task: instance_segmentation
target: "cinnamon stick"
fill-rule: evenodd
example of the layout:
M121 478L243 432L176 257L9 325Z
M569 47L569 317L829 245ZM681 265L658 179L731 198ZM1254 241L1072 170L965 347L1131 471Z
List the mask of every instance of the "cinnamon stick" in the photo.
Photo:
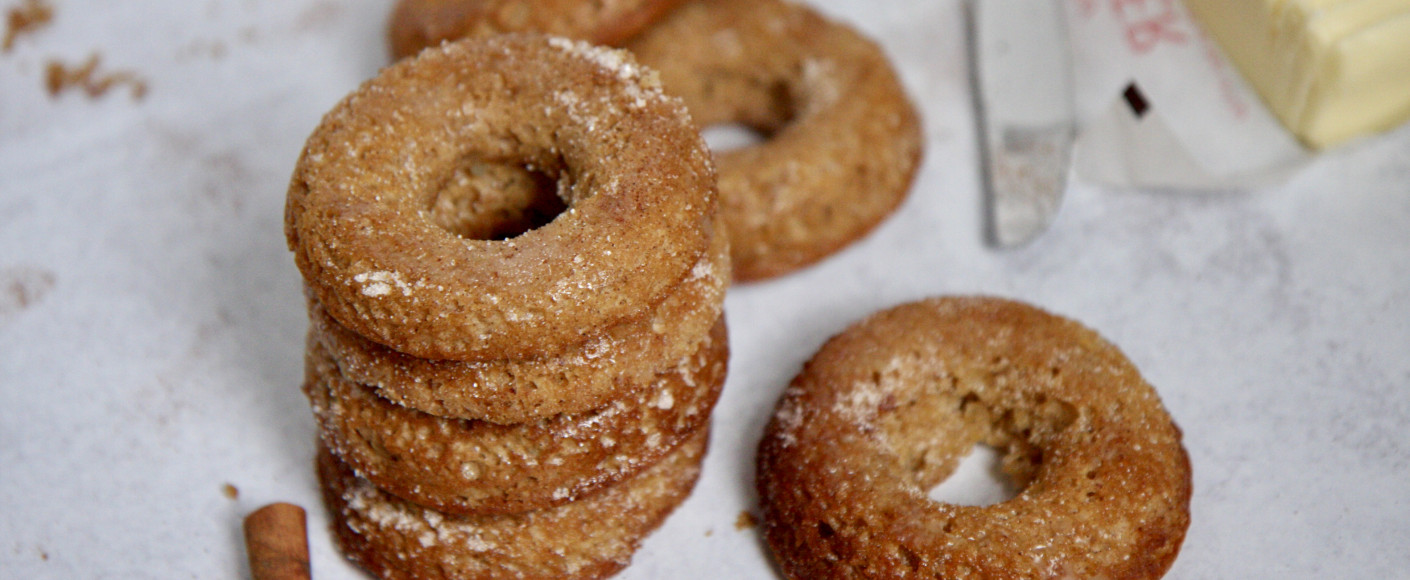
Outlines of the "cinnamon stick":
M244 521L244 533L252 580L310 580L311 576L306 526L305 511L299 506L287 503L275 503L263 507L248 515Z

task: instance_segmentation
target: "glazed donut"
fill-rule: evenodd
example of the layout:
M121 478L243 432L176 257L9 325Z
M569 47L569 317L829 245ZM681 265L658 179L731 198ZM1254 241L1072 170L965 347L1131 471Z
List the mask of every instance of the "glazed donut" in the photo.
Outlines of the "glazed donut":
M506 516L450 516L400 500L354 474L325 449L319 449L318 468L324 499L331 517L335 544L349 559L383 580L492 578L588 579L606 577L626 567L641 541L659 525L686 498L697 481L709 434L703 430L664 459L636 476L582 500L554 508Z
M657 461L705 425L724 385L729 349L724 322L722 318L696 351L662 370L646 387L637 389L633 395L586 413L566 414L529 423L504 425L437 417L403 407L376 396L373 389L344 379L317 340L309 340L306 390L325 445L344 462L381 489L423 506L454 514L509 514L556 506L579 499L629 477Z
M582 343L590 332L641 315L690 274L706 250L716 208L713 167L706 147L680 102L664 95L651 74L624 52L556 38L528 35L505 36L447 44L391 66L340 102L312 134L298 162L287 198L285 232L296 263L313 295L336 321L360 335L417 358L466 360L530 358ZM527 170L551 180L567 209L542 226L504 240L465 239L429 218L444 187L462 167L499 164Z
M409 356L366 339L336 323L315 301L310 301L311 329L338 365L342 375L355 382L376 387L382 397L429 414L505 424L520 423L563 413L577 413L600 407L641 385L650 382L659 370L692 353L723 313L723 298L729 279L728 246L722 234L713 236L710 252L694 267L690 275L647 315L615 325L563 353L522 360L472 361L429 360Z
M413 55L425 48L450 40L512 32L539 32L582 40L597 44L616 45L637 33L681 2L675 0L400 0L391 15L388 36L392 56L397 59Z
M1082 325L1020 303L990 297L932 298L875 314L828 341L787 388L767 428L756 460L764 537L788 578L922 577L951 578L1159 578L1174 561L1188 527L1192 472L1180 435L1153 389L1118 349ZM931 500L927 491L941 482L977 441L1003 450L1003 469L1021 489L1015 498L988 506L959 506Z
M781 275L821 260L871 231L904 200L919 164L923 145L918 114L881 48L848 26L827 19L806 6L779 0L692 0L627 44L643 65L659 70L666 92L681 97L699 125L740 124L756 130L766 139L759 144L717 154L721 218L731 238L736 281L752 281Z

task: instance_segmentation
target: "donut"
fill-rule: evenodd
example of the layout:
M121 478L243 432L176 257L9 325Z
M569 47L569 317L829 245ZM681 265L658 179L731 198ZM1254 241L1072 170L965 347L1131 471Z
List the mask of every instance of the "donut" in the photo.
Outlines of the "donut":
M692 270L690 275L648 314L613 326L565 352L536 358L487 361L452 361L415 358L378 344L340 326L314 301L310 301L310 317L312 330L348 380L375 387L383 398L433 415L514 424L565 413L577 413L602 406L652 379L658 371L691 354L722 315L724 295L730 276L728 245L723 234L712 237L711 251Z
M763 536L788 578L1159 578L1174 562L1189 524L1191 469L1180 435L1154 390L1117 348L1080 324L1019 302L991 297L942 297L910 303L875 314L828 340L788 386L766 428L756 459ZM930 499L927 491L947 478L959 458L981 441L1003 452L1002 468L1021 490L1013 499L986 506L958 506Z
M459 514L507 514L552 507L576 500L614 484L651 465L705 425L724 385L729 348L722 318L696 352L663 369L645 388L596 410L513 425L440 418L398 405L377 396L373 389L344 379L317 340L310 340L305 386L325 445L344 462L381 489L412 502L444 512Z
M778 0L692 0L626 44L642 64L659 71L666 92L681 97L699 125L737 124L760 133L762 143L716 154L722 220L731 239L736 281L746 282L779 276L815 263L870 232L903 202L919 165L923 146L918 114L882 48L845 24L831 21L804 5Z
M616 45L641 31L645 27L679 4L682 0L617 0L595 1L572 0L400 0L390 18L388 37L392 56L398 59L413 55L425 48L449 40L511 32L539 32L572 38L605 45Z
M529 358L582 343L592 331L640 316L688 276L707 249L717 206L713 166L707 148L679 100L663 95L655 77L624 52L538 35L508 35L446 44L390 66L333 107L311 135L296 165L286 202L285 236L309 290L334 320L361 336L417 358L462 360ZM477 166L506 166L533 173L551 182L567 209L543 225L506 239L466 239L430 218L448 183Z
M485 578L568 579L604 578L626 567L641 541L662 523L687 496L697 481L709 434L704 429L661 461L639 474L588 498L555 508L501 516L452 516L409 503L385 492L359 477L324 448L318 453L317 468L336 546L351 561L384 580Z

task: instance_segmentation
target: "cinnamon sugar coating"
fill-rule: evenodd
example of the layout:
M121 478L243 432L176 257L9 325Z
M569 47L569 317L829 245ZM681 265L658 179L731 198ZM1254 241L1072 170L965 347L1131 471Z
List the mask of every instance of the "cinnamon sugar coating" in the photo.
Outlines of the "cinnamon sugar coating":
M596 44L617 45L631 37L679 4L681 0L399 0L391 16L388 34L391 53L397 59L413 55L427 47L467 37L478 37L511 32L538 32L587 41Z
M311 135L295 169L286 204L286 238L309 288L331 317L357 334L412 356L431 359L482 360L536 357L582 343L595 330L640 316L684 280L706 251L716 205L713 167L705 145L680 102L663 94L654 75L623 52L537 35L507 35L447 44L390 66L339 103ZM466 239L431 218L440 190L466 164L497 164L524 169L549 179L568 208L545 225L503 240Z
M561 415L522 424L508 425L435 417L379 398L373 389L344 379L318 342L310 340L305 387L325 445L344 462L381 489L412 502L451 514L505 514L547 508L579 500L646 469L705 426L724 385L729 353L727 332L722 317L694 352L665 367L634 394L587 412Z
M691 354L722 315L724 294L730 277L728 246L723 234L713 234L710 252L691 270L691 274L646 314L592 334L588 340L563 352L534 358L481 361L428 360L409 356L361 337L332 320L315 301L310 301L310 316L313 332L348 380L375 387L383 398L434 415L509 424L590 410L627 396L638 386L652 382L658 371Z
M1078 323L1017 302L987 297L931 298L875 314L828 341L789 386L767 428L757 456L757 485L763 508L763 534L788 578L1160 578L1175 560L1189 523L1192 472L1180 435L1153 389L1117 348ZM931 500L927 492L944 480L973 445L982 441L1004 451L1003 469L1022 489L1015 498L989 506L958 506Z
M820 261L868 233L896 209L909 191L923 151L919 116L881 47L849 26L828 19L806 5L780 0L691 0L626 45L643 64L659 71L666 92L681 97L699 125L740 124L763 135L762 143L716 154L722 220L731 239L736 281L750 281L778 276Z
M324 449L319 450L318 469L325 502L333 520L332 530L337 548L356 564L385 580L420 580L474 578L556 579L575 580L607 577L626 567L639 544L687 497L698 478L709 434L703 429L670 455L636 476L582 500L553 508L502 516L452 516L400 500L360 478Z

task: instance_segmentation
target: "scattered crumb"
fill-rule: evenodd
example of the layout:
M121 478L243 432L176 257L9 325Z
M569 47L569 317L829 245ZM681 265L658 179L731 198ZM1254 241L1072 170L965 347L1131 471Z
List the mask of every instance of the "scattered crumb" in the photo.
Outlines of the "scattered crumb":
M49 555L43 547L38 547L38 553L41 561L49 561Z
M53 18L53 9L43 0L25 0L22 4L9 10L7 16L6 28L3 39L0 43L0 52L9 52L14 46L16 40L21 36L35 31L51 22Z
M735 525L736 530L741 531L756 527L758 522L756 516L747 510L745 510L740 512L740 513L736 520Z
M29 266L17 266L0 270L0 323L4 322L10 315L26 310L41 300L54 288L56 279L55 274L47 269Z
M115 87L126 86L134 100L143 100L148 90L147 82L133 71L99 72L100 56L95 52L84 63L74 66L52 58L47 62L45 80L50 97L55 97L71 88L81 88L89 98L99 98ZM54 16L53 7L45 0L24 0L20 5L8 9L4 34L0 42L0 53L7 53L13 49L18 39L52 23Z
M228 498L233 500L238 499L239 491L237 487L229 483L227 483L222 486L222 491L224 495Z
M705 537L709 537L713 536L713 528L710 528L705 531L704 535Z
M49 61L46 70L46 83L50 97L55 97L70 88L80 88L91 98L99 98L118 85L127 85L134 100L142 100L145 96L148 88L146 82L133 72L125 70L102 73L98 71L100 63L100 54L94 53L82 64L74 68L56 60Z

